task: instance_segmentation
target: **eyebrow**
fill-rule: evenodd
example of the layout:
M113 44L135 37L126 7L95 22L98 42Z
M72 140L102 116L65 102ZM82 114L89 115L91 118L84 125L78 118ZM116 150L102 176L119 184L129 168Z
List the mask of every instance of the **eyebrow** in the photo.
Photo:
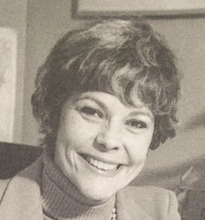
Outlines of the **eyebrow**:
M142 105L141 107L140 105L137 107L133 107L135 108L139 108L139 110L135 110L129 114L132 116L136 116L141 115L149 117L152 120L150 121L154 121L154 118L149 112L141 110L141 109L145 107L145 106ZM100 101L99 100L92 96L87 95L83 97L77 99L78 101L86 99L90 99L92 101L96 102L100 107L105 109L108 110L108 109L104 103Z
M97 103L100 107L105 109L108 110L106 106L105 106L103 102L99 101L99 100L92 96L87 95L82 97L77 99L79 102L81 100L88 99Z
M140 110L138 111L138 110L133 112L129 115L136 116L141 115L149 117L151 120L152 121L154 121L154 118L149 112Z

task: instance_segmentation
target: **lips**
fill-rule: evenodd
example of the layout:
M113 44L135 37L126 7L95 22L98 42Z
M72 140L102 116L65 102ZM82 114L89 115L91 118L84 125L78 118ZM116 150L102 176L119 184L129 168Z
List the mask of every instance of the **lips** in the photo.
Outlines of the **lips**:
M90 156L85 155L81 155L83 158L85 160L91 165L96 168L102 171L106 171L106 172L110 171L114 171L118 169L119 165L117 164L113 164L102 161L99 160Z

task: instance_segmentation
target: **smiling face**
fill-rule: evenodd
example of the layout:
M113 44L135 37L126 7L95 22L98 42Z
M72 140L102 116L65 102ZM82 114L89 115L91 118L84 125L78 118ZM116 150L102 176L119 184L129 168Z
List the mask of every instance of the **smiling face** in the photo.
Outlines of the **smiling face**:
M116 96L102 92L85 92L78 95L71 96L64 105L61 114L60 123L58 132L54 157L54 161L66 176L79 190L83 195L92 200L104 201L110 198L120 189L124 187L138 175L144 165L152 138L154 129L154 117L152 113L141 101L136 98L135 107L129 106L122 103Z

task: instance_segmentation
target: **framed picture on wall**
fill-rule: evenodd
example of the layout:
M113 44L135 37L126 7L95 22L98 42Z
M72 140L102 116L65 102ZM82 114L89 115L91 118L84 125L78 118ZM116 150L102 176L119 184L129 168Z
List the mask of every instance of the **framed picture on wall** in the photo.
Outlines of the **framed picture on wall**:
M14 125L16 94L16 82L17 74L16 76L17 44L17 35L14 30L8 28L0 27L0 61L1 59L0 66L0 98L1 102L0 109L0 141L5 142L13 142L14 130Z
M143 16L152 18L173 17L186 17L195 16L197 17L205 15L205 1L203 0L170 0L73 0L73 16L77 18L84 17L84 18L101 17L115 17L138 16Z

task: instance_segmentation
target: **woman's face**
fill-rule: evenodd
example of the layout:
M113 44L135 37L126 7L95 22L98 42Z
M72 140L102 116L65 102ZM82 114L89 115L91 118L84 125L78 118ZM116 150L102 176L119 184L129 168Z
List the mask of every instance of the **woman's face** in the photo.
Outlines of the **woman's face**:
M144 165L152 138L154 129L154 118L152 112L138 99L136 98L135 107L129 106L122 103L116 96L102 92L85 92L80 94L71 96L64 105L62 109L59 128L57 136L56 146L54 160L55 162L70 181L74 183L81 193L88 198L94 200L103 201L108 199L114 195L118 190L124 187L138 175Z

